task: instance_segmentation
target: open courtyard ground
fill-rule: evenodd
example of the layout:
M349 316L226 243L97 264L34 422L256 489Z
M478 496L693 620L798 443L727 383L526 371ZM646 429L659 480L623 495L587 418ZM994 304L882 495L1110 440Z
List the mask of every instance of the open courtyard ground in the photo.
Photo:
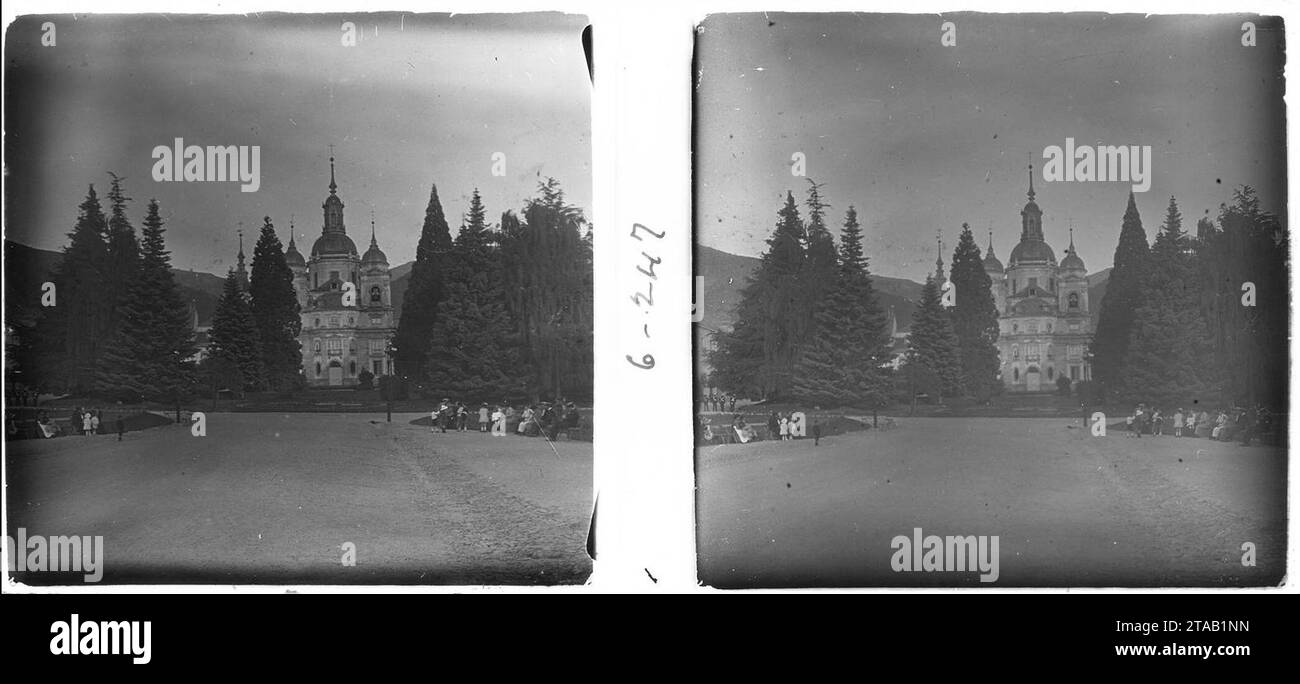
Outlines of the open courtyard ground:
M1286 449L1170 437L1132 439L1113 431L1106 437L1090 437L1077 420L1021 418L899 418L897 429L851 433L826 439L816 448L811 439L703 447L697 453L699 572L704 584L721 587L930 586L1258 586L1279 584L1286 568ZM995 584L981 584L976 572L896 572L891 569L892 541L899 534L911 538L916 527L926 535L998 535L1000 575ZM1242 566L1242 545L1248 542L1256 549L1256 565Z
M206 437L192 437L188 424L128 433L121 443L115 436L73 437L7 443L9 535L22 526L29 535L103 535L105 582L497 584L559 584L583 582L591 571L585 545L592 507L592 443L509 436L497 438L477 432L438 434L408 423L416 414L394 415L391 424L382 415L208 413ZM343 565L344 543L355 544L356 566ZM52 576L28 572L25 582L40 583Z

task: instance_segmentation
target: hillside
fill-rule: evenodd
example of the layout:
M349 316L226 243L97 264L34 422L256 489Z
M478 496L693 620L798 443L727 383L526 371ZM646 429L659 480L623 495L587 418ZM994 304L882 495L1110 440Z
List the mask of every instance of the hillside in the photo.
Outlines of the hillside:
M697 295L704 307L702 325L708 329L730 328L734 322L734 307L739 300L740 292L759 262L758 258L735 255L702 245L697 245L695 255L694 274L702 279L702 287ZM912 312L920 295L922 285L909 280L873 275L872 280L878 294L881 307L887 311L892 305L901 331L906 331L910 325Z

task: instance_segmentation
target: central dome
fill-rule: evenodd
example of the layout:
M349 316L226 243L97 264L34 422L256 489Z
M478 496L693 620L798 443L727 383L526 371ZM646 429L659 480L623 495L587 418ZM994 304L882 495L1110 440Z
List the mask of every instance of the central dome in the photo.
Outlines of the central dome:
M314 242L311 252L312 257L338 255L358 256L355 244L345 233L324 233Z
M1046 242L1038 240L1022 240L1013 249L1010 256L1010 264L1014 265L1022 263L1056 263L1054 252Z

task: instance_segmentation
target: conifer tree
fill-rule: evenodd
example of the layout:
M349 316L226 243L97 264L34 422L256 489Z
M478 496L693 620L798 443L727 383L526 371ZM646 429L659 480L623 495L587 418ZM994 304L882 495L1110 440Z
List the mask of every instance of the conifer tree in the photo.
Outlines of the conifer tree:
M181 295L170 268L170 254L166 248L163 225L157 200L150 200L142 231L141 252L138 268L130 280L126 296L120 312L118 330L106 352L97 377L98 392L104 396L126 399L180 400L194 385L194 366L190 360L196 351L190 312Z
M85 198L79 206L79 214L57 270L51 279L55 286L56 306L43 308L35 330L24 345L31 353L23 355L30 360L31 374L42 378L36 384L76 393L93 390L94 374L104 346L108 343L110 307L106 303L102 287L108 263L108 253L105 237L108 233L107 222L93 185L90 185Z
M1118 386L1123 370L1122 366L1130 337L1135 312L1142 299L1142 274L1146 268L1149 249L1146 236L1136 204L1134 194L1130 191L1106 292L1101 302L1097 327L1091 347L1093 379L1100 384L1105 393Z
M802 315L799 279L806 256L802 242L805 231L792 192L787 192L786 202L778 214L777 224L757 267L742 290L736 310L736 322L732 331L720 333L717 339L718 347L711 355L715 383L724 390L752 398L776 399L784 396L791 388L793 366L798 343L798 321Z
M1143 402L1166 407L1189 405L1196 399L1201 405L1215 405L1219 400L1217 375L1209 331L1200 308L1199 278L1193 256L1186 248L1187 237L1181 228L1181 216L1175 200L1171 197L1165 220L1153 244L1142 279L1142 298L1136 309L1120 376L1116 384L1119 397L1130 403Z
M527 378L519 376L520 358L518 336L506 307L500 253L494 245L497 240L485 222L485 212L479 192L476 188L471 197L470 209L453 244L445 276L445 296L438 306L433 328L433 343L426 362L428 380L431 385L452 395L472 401L522 400L527 398Z
M453 242L435 186L431 190L408 286L404 294L401 317L390 345L397 373L407 378L421 380L425 377L425 363L432 340L431 335L438 306L444 296L444 271Z
M963 223L958 243L954 251L950 275L955 292L955 300L951 312L954 330L958 340L965 390L977 399L986 400L996 392L1000 384L997 379L1000 359L996 344L999 335L998 316L992 293L992 282L984 268L981 253L968 224Z
M888 393L888 377L882 366L887 349L886 321L875 296L862 246L862 235L855 210L851 205L846 213L838 258L839 264L833 286L826 296L824 305L817 308L814 337L805 345L793 381L793 395L820 405L855 405L878 407L885 403Z
M914 312L908 340L909 348L907 354L906 363L923 367L936 377L941 395L954 396L962 394L962 367L957 336L953 329L951 316L942 304L939 286L932 273L928 277L922 289L920 302Z
M264 386L264 371L262 363L260 340L256 323L246 295L243 291L233 270L228 273L223 289L223 293L217 304L210 333L210 354L216 359L226 362L238 370L242 385L241 390L261 390Z
M258 331L261 359L267 385L272 390L286 390L297 386L301 378L302 360L301 344L298 338L301 331L300 311L293 283L293 274L284 257L283 246L276 234L271 219L264 216L264 223L255 247L249 284L250 306Z
M593 374L593 332L592 259L590 230L583 234L588 224L580 209L567 203L558 181L548 178L539 184L538 196L526 201L521 217L509 211L503 213L499 235L504 294L507 310L515 326L524 356L524 366L532 372L527 384L532 397L590 399Z
M136 273L140 255L140 246L134 229L126 213L126 203L131 199L124 195L120 177L110 172L111 183L108 195L109 205L109 214L106 226L105 240L107 251L107 261L101 291L102 302L109 308L106 324L107 338L112 339L120 323L119 311L130 303L126 301L132 276Z

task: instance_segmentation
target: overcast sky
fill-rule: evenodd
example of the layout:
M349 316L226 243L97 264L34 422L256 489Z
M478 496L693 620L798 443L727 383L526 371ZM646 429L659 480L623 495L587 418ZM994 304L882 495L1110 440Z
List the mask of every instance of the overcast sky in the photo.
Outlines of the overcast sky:
M1078 249L1091 273L1111 265L1130 183L1042 183L1043 148L1074 138L1077 144L1151 145L1154 174L1150 190L1136 197L1149 239L1153 239L1171 194L1177 196L1187 229L1208 207L1214 214L1238 184L1254 185L1266 209L1280 214L1285 202L1285 150L1280 22L1258 21L1257 47L1241 46L1243 16L1145 18L1140 15L801 15L715 15L705 20L696 50L701 73L697 99L697 240L706 245L747 256L762 253L788 189L802 201L808 181L791 176L791 154L803 152L809 177L822 184L837 228L848 205L856 205L875 273L921 280L934 267L936 230L943 230L947 263L962 222L970 223L983 250L991 227L997 255L1005 262L1018 238L1030 162L1036 166L1035 186L1048 242L1062 259L1072 220ZM940 46L941 23L955 22L957 47Z
M234 262L237 222L251 235L269 214L287 244L292 213L300 250L306 253L320 232L329 176L329 145L333 143L347 229L362 252L368 243L373 208L379 241L394 266L413 259L430 187L435 182L454 233L474 188L479 187L492 221L533 195L540 175L558 178L570 201L591 214L590 83L580 40L585 18L559 15L328 15L55 17L57 46L40 47L42 16L25 17L10 26L6 45L8 238L40 248L62 248L89 182L104 196L110 170L124 177L137 230L149 197L161 201L175 266L221 273ZM261 145L261 187L257 193L242 193L236 183L156 183L151 179L152 149L177 137L192 145ZM341 46L341 24L350 19L362 35L356 47ZM492 176L492 154L504 153L506 176Z

